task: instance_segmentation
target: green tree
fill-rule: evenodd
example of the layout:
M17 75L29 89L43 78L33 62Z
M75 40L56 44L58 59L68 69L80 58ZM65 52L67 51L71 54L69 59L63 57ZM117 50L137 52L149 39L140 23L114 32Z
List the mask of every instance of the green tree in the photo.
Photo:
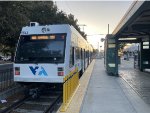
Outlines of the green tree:
M54 1L16 1L0 1L0 33L1 31L0 38L0 51L8 53L7 52L11 53L12 56L14 56L14 52L16 43L17 41L22 27L25 26L29 25L29 22L33 21L38 22L42 25L55 24L69 24L74 26L85 39L86 39L86 35L83 31L82 33L77 23L78 21L79 20L75 19L74 15L70 14L68 15L62 11L59 11L57 7L53 2Z
M7 51L11 53L12 55L13 56L14 56L14 52L15 46L16 43L20 33L21 27L27 24L28 23L28 19L24 14L24 13L26 10L22 7L20 6L24 3L22 2L9 2L11 1L3 2L1 0L0 5L0 29L1 27L0 32L1 32L0 37L0 45L1 49L0 49L2 52L6 52Z

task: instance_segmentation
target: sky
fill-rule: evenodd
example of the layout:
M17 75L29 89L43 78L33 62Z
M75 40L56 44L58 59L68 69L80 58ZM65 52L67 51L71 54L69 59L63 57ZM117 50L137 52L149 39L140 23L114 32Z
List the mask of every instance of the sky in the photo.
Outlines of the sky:
M90 43L96 48L100 49L100 45L102 50L104 47L103 41L102 43L100 40L100 38L104 38L105 36L108 32L108 23L109 25L109 33L112 33L114 29L115 29L119 22L132 4L133 0L131 1L56 1L56 6L57 4L58 9L63 11L67 14L71 14L70 13L74 15L77 20L78 18L78 24L81 25L87 25L85 26L80 26L81 30L85 32L88 36L87 37L89 43Z

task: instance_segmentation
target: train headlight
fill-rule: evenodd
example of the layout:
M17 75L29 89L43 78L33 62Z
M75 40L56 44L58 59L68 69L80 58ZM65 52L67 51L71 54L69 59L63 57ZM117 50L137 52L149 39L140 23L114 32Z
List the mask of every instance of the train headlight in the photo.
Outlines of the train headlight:
M15 75L20 75L20 67L15 67Z

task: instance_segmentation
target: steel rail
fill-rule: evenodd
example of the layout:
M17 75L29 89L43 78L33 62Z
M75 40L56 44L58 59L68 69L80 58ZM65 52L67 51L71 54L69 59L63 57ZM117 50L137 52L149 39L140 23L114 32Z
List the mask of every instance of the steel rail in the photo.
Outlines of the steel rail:
M24 97L24 98L20 100L17 102L16 102L5 109L0 112L2 113L9 113L15 109L23 104L24 102L25 101L29 99L29 97Z
M48 110L46 110L42 113L52 113L53 112L55 107L58 102L60 102L61 98L62 98L62 94L60 94L54 101L47 109Z

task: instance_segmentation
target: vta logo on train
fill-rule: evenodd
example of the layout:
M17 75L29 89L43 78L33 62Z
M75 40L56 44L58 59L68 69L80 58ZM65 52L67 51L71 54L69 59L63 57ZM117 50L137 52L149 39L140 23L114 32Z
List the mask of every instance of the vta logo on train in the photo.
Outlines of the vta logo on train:
M45 75L43 76L48 76L48 75L45 70L41 65L41 67L37 66L34 67L30 66L29 67L30 69L34 75L38 75L37 74L40 76Z

